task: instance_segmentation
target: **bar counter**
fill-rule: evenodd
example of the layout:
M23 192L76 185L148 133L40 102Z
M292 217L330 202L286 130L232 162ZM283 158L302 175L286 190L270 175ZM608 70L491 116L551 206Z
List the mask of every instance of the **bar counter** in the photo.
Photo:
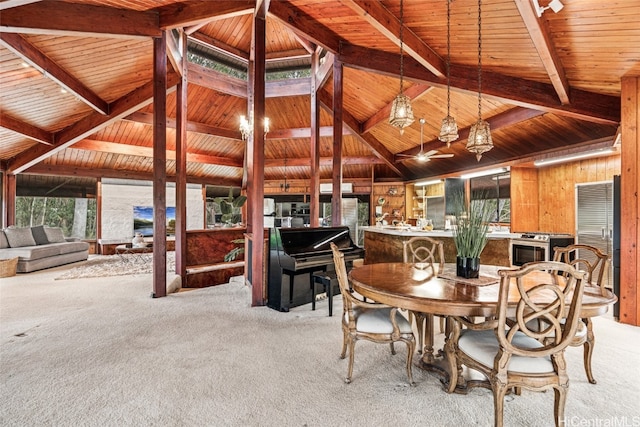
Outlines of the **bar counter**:
M387 226L363 227L364 232L365 264L384 262L403 262L403 242L412 237L424 236L443 241L444 250L446 263L456 263L456 249L452 232L443 230L424 231L414 228ZM520 237L520 234L504 232L490 232L488 241L480 257L481 264L488 264L502 266L511 266L511 238Z

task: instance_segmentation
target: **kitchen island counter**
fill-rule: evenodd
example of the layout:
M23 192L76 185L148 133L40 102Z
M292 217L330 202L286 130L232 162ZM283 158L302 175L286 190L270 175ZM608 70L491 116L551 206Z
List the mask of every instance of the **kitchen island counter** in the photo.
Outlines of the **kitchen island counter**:
M403 262L403 242L413 237L424 236L443 241L446 263L456 263L456 249L451 230L439 230L425 231L414 228L388 226L376 227L363 227L364 231L365 263L390 262ZM511 238L521 237L519 233L499 232L490 232L487 244L480 257L481 264L489 264L503 266L511 266Z

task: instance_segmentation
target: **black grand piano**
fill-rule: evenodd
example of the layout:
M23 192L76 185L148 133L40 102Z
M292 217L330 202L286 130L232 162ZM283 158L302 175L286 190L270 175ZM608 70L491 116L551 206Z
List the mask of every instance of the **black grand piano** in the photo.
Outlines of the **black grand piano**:
M345 261L349 262L355 259L364 257L364 250L354 244L349 234L349 227L292 228L273 228L270 232L268 298L267 306L280 311L289 311L290 307L311 303L313 297L312 284L312 274L317 271L334 270L333 256L330 246L331 242L335 243L344 254Z

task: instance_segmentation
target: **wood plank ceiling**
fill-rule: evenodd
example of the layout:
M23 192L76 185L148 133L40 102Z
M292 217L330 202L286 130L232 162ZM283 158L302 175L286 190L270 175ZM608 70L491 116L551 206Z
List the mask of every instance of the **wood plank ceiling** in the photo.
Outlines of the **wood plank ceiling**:
M404 92L411 96L415 117L425 117L424 147L455 156L423 163L405 156L418 153L421 132L417 121L401 135L387 123L390 106L400 87L399 64L400 0L271 0L267 21L267 71L308 71L312 51L321 51L325 61L318 72L327 76L319 89L321 138L321 179L331 179L333 82L330 71L334 58L344 64L344 112L343 173L346 180L409 180L452 175L478 167L519 164L558 153L611 145L620 121L620 77L640 73L640 0L609 2L590 0L561 0L565 7L557 13L547 10L538 18L531 0L484 0L482 4L482 117L491 123L494 148L478 161L466 149L466 134L478 115L478 3L474 0L451 1L451 114L459 123L461 138L448 147L437 139L441 120L446 114L447 0L404 1ZM188 182L241 186L245 147L238 130L239 117L247 111L246 67L250 56L254 1L96 0L41 1L5 0L0 2L0 167L4 172L149 179L152 173L152 39L165 30L185 30L192 53L225 64L231 75L191 62L188 74ZM272 123L265 150L265 180L310 179L310 77L297 79L267 81L266 113ZM168 91L168 150L175 149L175 94ZM175 152L169 151L167 165L168 175L175 174ZM178 77L172 73L167 80L174 88Z

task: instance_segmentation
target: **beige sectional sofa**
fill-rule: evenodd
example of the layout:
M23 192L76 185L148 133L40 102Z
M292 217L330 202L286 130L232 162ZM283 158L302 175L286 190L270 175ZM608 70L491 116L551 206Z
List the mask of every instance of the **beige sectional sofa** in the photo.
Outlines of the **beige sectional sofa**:
M76 238L65 238L61 229L56 227L39 226L35 227L11 227L0 231L0 260L18 257L17 273L25 273L88 259L89 244Z

